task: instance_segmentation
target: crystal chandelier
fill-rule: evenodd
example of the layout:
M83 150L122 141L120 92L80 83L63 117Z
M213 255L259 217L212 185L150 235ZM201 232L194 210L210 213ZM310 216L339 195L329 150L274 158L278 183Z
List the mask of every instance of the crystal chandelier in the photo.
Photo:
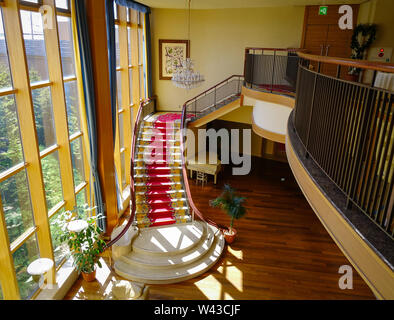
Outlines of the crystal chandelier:
M205 80L203 76L198 72L194 71L193 66L193 61L189 58L184 59L186 60L181 61L181 64L175 68L172 78L172 82L176 87L183 88L188 90L197 87L202 84ZM188 39L190 44L190 18L191 10L190 8L191 0L188 0Z
M177 87L187 89L191 89L196 87L200 85L204 81L204 77L200 73L193 70L193 61L189 58L187 58L181 62L181 66L175 69L175 71L172 77L173 84Z

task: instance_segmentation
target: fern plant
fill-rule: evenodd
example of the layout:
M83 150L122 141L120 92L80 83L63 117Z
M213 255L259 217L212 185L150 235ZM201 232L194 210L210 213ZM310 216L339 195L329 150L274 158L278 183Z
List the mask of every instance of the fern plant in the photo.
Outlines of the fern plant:
M231 217L230 226L230 231L233 227L234 221L235 220L239 219L245 215L247 211L243 204L247 198L240 196L236 194L236 190L229 185L225 183L222 194L218 197L210 202L211 207L217 207L221 209L225 212Z

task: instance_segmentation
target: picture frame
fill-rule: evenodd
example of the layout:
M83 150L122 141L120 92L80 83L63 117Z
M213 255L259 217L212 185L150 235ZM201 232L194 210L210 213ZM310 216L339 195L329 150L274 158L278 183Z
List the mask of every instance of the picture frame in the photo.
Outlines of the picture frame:
M171 80L174 67L186 58L190 58L190 40L179 40L159 39L159 80Z

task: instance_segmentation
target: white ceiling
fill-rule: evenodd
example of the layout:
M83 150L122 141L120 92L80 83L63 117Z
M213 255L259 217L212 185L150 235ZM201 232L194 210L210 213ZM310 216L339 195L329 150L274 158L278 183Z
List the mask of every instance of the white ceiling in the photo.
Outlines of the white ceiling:
M304 5L318 5L341 4L358 4L369 0L191 0L191 9L213 9L236 8L247 8L266 7ZM167 8L186 9L187 7L188 0L139 0L139 2L153 8Z

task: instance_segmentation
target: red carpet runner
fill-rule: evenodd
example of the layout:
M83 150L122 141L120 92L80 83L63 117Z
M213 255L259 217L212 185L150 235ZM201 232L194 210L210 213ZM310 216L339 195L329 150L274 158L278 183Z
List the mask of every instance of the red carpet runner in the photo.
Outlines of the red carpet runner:
M181 177L182 172L181 168L180 139L179 141L180 114L172 113L153 115L151 118L145 121L143 131L138 143L138 150L136 174L135 178L137 195L137 205L136 218L137 222L140 227L151 227L188 222L190 219Z

